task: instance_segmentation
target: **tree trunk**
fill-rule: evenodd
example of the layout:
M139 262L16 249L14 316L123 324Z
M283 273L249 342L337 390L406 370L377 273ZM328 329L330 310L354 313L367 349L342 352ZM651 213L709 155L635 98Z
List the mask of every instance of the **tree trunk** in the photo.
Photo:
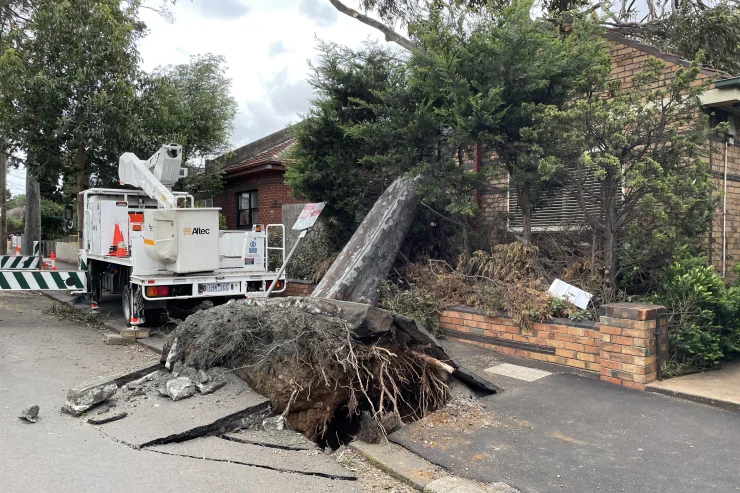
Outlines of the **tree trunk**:
M406 235L416 215L418 200L416 192L422 177L396 179L382 194L314 291L311 297L316 297L375 304L378 295L377 289L387 276L394 262Z
M7 227L7 170L8 158L4 151L4 146L0 145L0 255L7 255L7 240L8 236ZM2 139L0 139L0 144L2 143Z
M84 209L85 205L80 194L85 190L85 151L84 144L80 143L78 146L76 158L77 167L76 184L77 213L78 235L78 245L81 249L83 245L82 228L84 213Z
M518 189L517 192L518 200L518 204L522 214L522 227L521 240L524 245L529 245L531 241L531 198L528 190L524 189Z
M604 263L606 278L609 284L612 288L616 288L618 270L617 261L617 236L615 228L616 212L611 206L607 211L606 224L604 228L604 246L605 250L604 257Z
M24 236L22 246L22 255L33 256L33 241L41 241L41 234L40 187L35 175L28 166L26 169L26 191ZM31 161L29 155L27 162Z

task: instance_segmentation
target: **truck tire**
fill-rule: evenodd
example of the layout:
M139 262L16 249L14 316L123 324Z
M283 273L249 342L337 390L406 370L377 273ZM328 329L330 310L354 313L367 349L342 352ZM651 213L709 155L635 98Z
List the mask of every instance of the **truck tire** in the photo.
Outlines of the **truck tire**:
M122 308L123 314L125 321L126 327L131 327L131 321L130 323L131 315L131 290L129 285L125 285L122 290Z

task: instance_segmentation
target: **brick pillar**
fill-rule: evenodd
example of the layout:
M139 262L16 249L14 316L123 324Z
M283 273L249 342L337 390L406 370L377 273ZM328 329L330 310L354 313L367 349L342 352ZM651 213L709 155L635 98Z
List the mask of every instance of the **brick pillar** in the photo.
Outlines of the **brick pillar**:
M600 327L600 379L635 389L644 390L646 384L657 379L657 358L655 340L656 321L659 314L665 311L664 307L650 304L617 303L605 305L601 308Z

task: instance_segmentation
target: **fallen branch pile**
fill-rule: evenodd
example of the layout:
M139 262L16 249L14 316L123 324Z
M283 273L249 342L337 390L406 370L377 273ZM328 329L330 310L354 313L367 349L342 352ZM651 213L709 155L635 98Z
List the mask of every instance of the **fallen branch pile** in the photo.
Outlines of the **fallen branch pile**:
M443 361L449 359L433 338L410 319L363 304L313 298L279 298L237 301L192 315L180 325L174 336L173 352L175 357L189 366L204 370L218 366L230 368L256 391L271 399L274 410L281 412L290 426L315 440L326 433L328 424L337 413L357 414L368 411L381 428L392 417L416 420L445 403L448 397L447 377L456 369Z

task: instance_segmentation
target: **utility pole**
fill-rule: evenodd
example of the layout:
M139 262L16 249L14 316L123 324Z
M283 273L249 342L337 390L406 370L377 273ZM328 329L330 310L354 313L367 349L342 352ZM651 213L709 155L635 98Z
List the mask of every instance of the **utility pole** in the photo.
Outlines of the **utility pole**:
M22 247L22 254L26 256L33 256L33 242L39 240L41 236L40 192L40 186L34 174L28 166L26 168L26 195L25 214L24 237ZM26 160L27 163L31 162L30 156Z
M7 255L7 240L8 236L7 225L7 175L8 157L0 147L0 255Z

